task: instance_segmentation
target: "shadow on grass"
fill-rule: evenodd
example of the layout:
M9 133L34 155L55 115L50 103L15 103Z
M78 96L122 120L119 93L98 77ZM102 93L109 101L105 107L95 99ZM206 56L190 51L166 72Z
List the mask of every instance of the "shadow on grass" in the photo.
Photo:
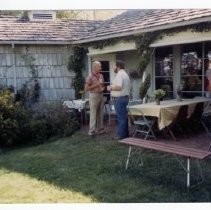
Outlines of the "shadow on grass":
M12 171L28 174L30 176L39 180L45 181L63 189L73 190L93 197L95 202L187 202L210 202L211 198L210 194L211 190L211 167L207 161L202 161L205 169L206 181L201 185L188 191L186 188L186 175L174 158L162 154L150 152L144 152L144 166L140 167L133 161L139 157L133 157L129 168L126 172L124 168L127 154L127 148L120 145L106 136L97 137L93 139L79 133L72 137L63 139L34 147L20 149L11 151L1 155L0 162L0 166Z

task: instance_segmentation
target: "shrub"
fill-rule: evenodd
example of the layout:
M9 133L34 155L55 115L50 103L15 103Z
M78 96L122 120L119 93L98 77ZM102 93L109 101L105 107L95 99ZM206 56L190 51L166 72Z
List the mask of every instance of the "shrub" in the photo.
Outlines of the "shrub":
M48 104L50 103L41 104L37 104L33 106L28 106L21 100L17 102L14 98L14 95L12 91L5 88L0 90L0 145L5 146L10 146L24 144L33 143L41 143L48 140L49 137L58 135L61 136L68 136L73 134L79 127L79 117L77 111L70 111L66 108L60 103Z
M4 89L0 90L0 133L0 144L5 145L11 145L17 137L18 133L18 122L15 117L15 112L18 105L18 104L13 103L13 93L9 90Z
M75 130L79 129L80 125L79 124L79 120L78 113L75 111L71 111L62 105L62 103L58 102L59 103L55 103L49 104L50 103L40 104L34 108L34 118L37 119L46 119L49 125L49 129L51 129L51 136L56 135L63 136L67 136L72 134Z
M29 124L30 129L31 137L33 143L41 143L45 141L51 136L50 132L51 130L50 126L47 120L45 119L33 119Z

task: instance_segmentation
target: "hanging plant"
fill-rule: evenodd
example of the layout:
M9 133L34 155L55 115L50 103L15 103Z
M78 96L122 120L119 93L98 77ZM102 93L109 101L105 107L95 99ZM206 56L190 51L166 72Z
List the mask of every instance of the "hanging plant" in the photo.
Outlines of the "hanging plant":
M85 79L84 78L82 72L84 69L84 58L86 54L87 50L84 48L79 46L75 46L73 49L73 56L72 54L69 58L68 65L67 67L69 71L71 71L75 72L75 76L73 80L73 86L75 90L75 98L78 99L81 97L80 91L83 90L84 86Z

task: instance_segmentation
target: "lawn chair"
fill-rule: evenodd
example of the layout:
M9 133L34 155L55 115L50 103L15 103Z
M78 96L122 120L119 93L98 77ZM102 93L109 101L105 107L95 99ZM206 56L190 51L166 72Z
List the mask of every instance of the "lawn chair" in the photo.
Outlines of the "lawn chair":
M145 140L149 137L156 139L156 137L152 129L154 124L155 124L155 119L150 119L144 116L144 114L140 111L142 114L141 116L138 116L138 119L135 119L133 115L131 113L129 109L129 106L128 109L128 115L130 119L131 123L131 124L135 126L134 131L132 136L135 137L137 133L141 133L144 137Z
M108 116L108 124L111 125L111 121L114 120L116 121L116 113L113 102L111 99L106 105L105 103L105 111Z

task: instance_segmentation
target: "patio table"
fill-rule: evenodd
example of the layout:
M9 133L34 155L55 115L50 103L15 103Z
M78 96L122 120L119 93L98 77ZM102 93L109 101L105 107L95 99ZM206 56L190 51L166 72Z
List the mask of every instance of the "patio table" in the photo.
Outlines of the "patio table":
M75 100L68 100L63 102L63 105L68 107L70 109L76 109L80 112L81 116L81 121L84 125L86 121L86 104L90 101L87 99L83 100L81 99L77 99Z
M209 100L208 98L197 98L193 99L182 99L182 101L179 101L175 99L171 100L167 100L161 101L160 105L155 104L155 102L148 103L144 104L134 105L128 107L132 115L141 116L143 112L144 116L149 116L156 117L158 120L158 126L159 130L161 130L165 128L169 129L168 127L173 121L177 116L180 107L186 105L188 105L188 118L192 114L196 105L197 104L202 102L204 103L204 107L208 104Z

